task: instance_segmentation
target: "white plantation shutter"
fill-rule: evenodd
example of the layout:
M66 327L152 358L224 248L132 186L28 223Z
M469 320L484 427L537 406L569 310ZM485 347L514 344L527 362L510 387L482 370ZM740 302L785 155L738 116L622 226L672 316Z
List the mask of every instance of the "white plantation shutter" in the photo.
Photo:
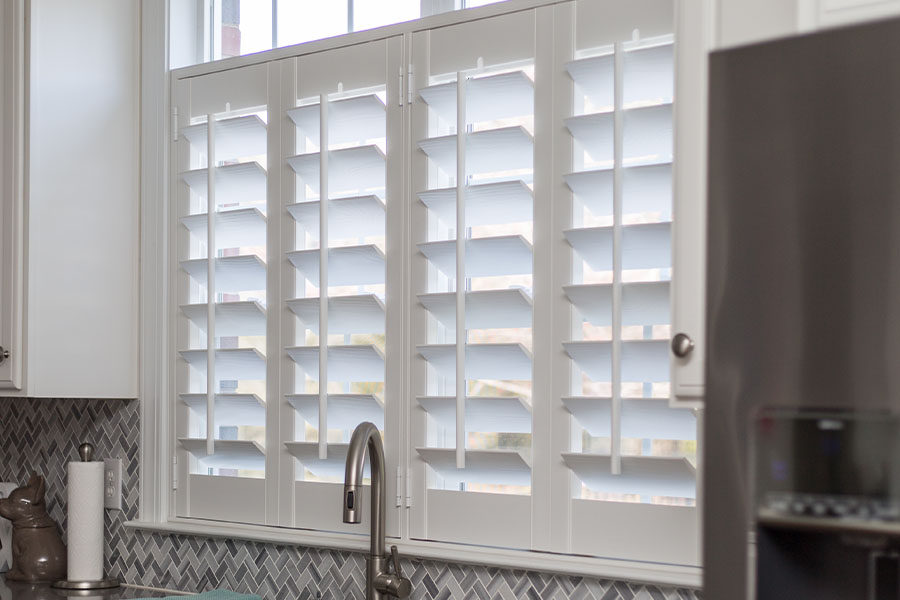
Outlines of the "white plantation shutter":
M345 534L366 534L370 514L360 526L341 523L343 479L350 435L361 422L373 422L383 434L387 467L387 534L406 539L685 565L698 564L696 495L697 415L671 403L669 343L673 270L672 219L674 46L671 0L576 0L315 52L300 47L293 57L201 75L175 73L172 185L172 346L173 450L177 459L173 513L179 518L233 521Z
M645 29L637 18L597 45L577 48L575 59L565 66L574 84L574 105L564 124L573 141L573 172L563 177L573 196L572 227L563 233L573 253L572 278L563 291L575 310L571 340L563 344L574 368L570 395L561 400L573 417L572 449L561 456L575 478L572 511L576 522L609 524L624 514L670 515L654 528L573 527L572 550L581 553L622 556L626 536L635 558L690 564L697 549L688 532L696 519L696 420L692 411L670 404L670 282L672 275L672 125L674 44L671 35L641 36L646 29L658 35L659 24L651 19Z
M413 112L416 152L412 182L419 202L414 208L424 226L416 247L424 263L414 279L418 309L424 312L415 350L424 362L413 413L421 430L414 426L413 443L423 502L412 506L414 537L523 547L530 544L532 337L532 243L534 148L534 39L521 32L534 30L534 12L526 12L414 36L413 54L416 89ZM511 528L508 521L472 517L495 514L500 509L520 520L520 526ZM494 36L477 37L478 30L492 29ZM465 53L453 40L469 40ZM515 32L515 43L509 44L509 33Z
M386 405L395 404L398 394L388 395L387 354L396 352L399 336L385 325L399 294L399 281L387 268L388 260L400 251L399 234L388 238L388 214L399 201L397 179L400 151L397 86L392 85L399 69L399 39L394 38L300 57L286 63L285 93L290 96L285 112L286 144L294 146L286 160L291 177L282 193L289 222L285 239L286 276L284 290L288 311L285 343L286 401L293 410L293 428L283 445L294 462L291 524L298 527L361 532L360 526L344 525L339 518L347 445L357 424L372 421L386 436L387 455L397 464L396 432L393 423L386 429ZM397 530L392 514L389 531Z
M266 465L267 295L267 173L268 159L266 66L257 66L180 82L175 92L178 114L175 165L178 177L174 197L178 267L175 290L180 310L176 319L176 432L180 459L178 477L183 493L178 495L176 513L180 516L235 519L259 523L265 522L265 503L260 501L242 507L244 498L263 498Z

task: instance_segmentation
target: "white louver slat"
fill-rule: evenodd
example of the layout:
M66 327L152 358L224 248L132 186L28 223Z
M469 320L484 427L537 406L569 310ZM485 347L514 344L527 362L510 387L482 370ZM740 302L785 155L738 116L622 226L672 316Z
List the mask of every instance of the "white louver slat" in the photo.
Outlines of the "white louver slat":
M180 438L179 444L199 461L202 466L215 469L262 471L265 466L265 449L257 442L246 440L216 440L214 453L207 452L207 439Z
M327 358L328 381L347 382L355 381L376 382L383 381L384 373L384 355L376 346L359 344L340 346L330 345L327 349ZM314 381L319 381L319 355L318 348L313 346L303 346L286 348L289 357Z
M215 168L216 206L242 204L249 202L264 202L266 191L266 170L257 162L242 163L225 165ZM182 174L181 179L202 199L206 199L208 192L208 185L207 168L187 171Z
M289 453L297 459L299 463L315 477L337 479L343 478L345 473L348 450L348 444L340 443L328 444L328 455L324 459L320 456L317 442L286 442L285 446ZM370 477L370 470L367 460L364 470L364 477Z
M243 156L265 155L267 151L266 144L266 123L257 115L220 119L216 121L215 155L221 159ZM182 128L181 132L196 150L203 154L207 154L208 127L206 123L202 123Z
M374 245L368 245L334 248L328 249L328 281L330 285L337 286L366 285L384 284L385 257L381 249ZM287 253L287 257L297 270L307 278L314 286L319 287L320 281L320 250L299 250Z
M523 290L516 287L507 289L474 291L466 293L466 327L470 329L511 328L524 328L530 326L532 318L532 302L530 296ZM418 294L419 302L448 329L455 328L456 312L456 298L453 292Z
M215 260L215 279L219 290L230 293L265 289L266 277L266 266L263 260L256 255L224 256ZM181 266L186 272L202 286L206 286L208 281L208 260L204 258L182 261Z
M670 408L668 399L660 398L623 398L621 404L621 433L623 438L682 440L694 440L696 436L696 419L692 411L675 411ZM584 429L591 435L597 437L609 437L611 433L612 399L600 397L585 397L566 397L562 399L564 404Z
M265 380L265 356L254 348L215 349L215 375L218 381L253 380ZM182 350L180 353L184 360L198 371L205 374L207 370L207 350Z
M478 131L467 135L465 148L467 175L475 175L494 172L529 169L533 159L533 137L523 126ZM457 161L457 135L448 135L420 141L418 145L433 162L446 174L455 174Z
M510 235L512 236L490 237L466 240L466 256L465 273L466 277L486 277L502 275L530 274L532 263L532 246L522 235ZM449 277L455 276L456 264L456 243L452 240L419 244L419 250L430 260L432 264Z
M365 237L382 235L385 227L385 209L383 201L377 195L332 199L329 208L329 238L340 239ZM318 235L320 206L318 200L287 205L288 211L299 225L312 234L315 240Z
M644 282L624 283L621 287L621 318L623 326L665 324L670 322L670 288L668 280L658 282ZM612 324L612 308L613 286L609 284L581 284L564 287L565 294L573 305L577 308L584 319L593 325L608 326Z
M329 115L328 134L330 144L343 144L385 137L385 104L377 94L366 94L347 98L331 101L328 110ZM300 131L310 133L314 136L318 135L320 128L320 108L318 104L310 104L288 110L287 114Z
M476 123L499 120L513 117L530 115L533 111L533 82L523 71L518 70L499 74L472 78L467 83L466 114L469 123ZM418 92L436 115L448 123L455 123L457 114L457 85L455 81L423 88Z
M418 455L424 460L447 481L457 484L466 483L478 483L492 485L506 485L524 487L530 485L530 465L520 452L509 450L467 450L466 455L466 469L458 469L456 463L455 450L436 448L417 448Z
M332 334L343 334L362 333L383 334L385 326L385 304L376 294L366 294L364 295L335 297L329 299L328 304L329 319L328 328ZM300 298L288 300L288 306L298 318L303 325L316 333L318 332L319 306L319 298Z
M501 431L515 433L531 433L531 416L530 407L519 397L493 396L495 397L466 397L466 431L487 432ZM416 400L429 414L448 430L456 430L456 398L451 396L444 397L420 397Z
M353 430L360 422L370 421L383 430L384 425L384 404L377 396L370 394L329 394L327 399L328 421L330 427L342 430ZM319 415L319 399L317 394L292 394L287 396L288 401L291 405L306 422L314 425L318 425Z
M223 427L246 426L265 426L265 403L257 394L215 394L215 418L216 428ZM205 419L207 398L205 394L181 394L180 399L203 419Z
M216 330L219 335L228 337L251 336L260 336L265 335L266 325L266 316L264 307L257 301L236 301L238 302L218 303L215 307ZM193 304L181 306L182 312L199 328L205 332L208 320L208 308L206 304Z
M624 495L657 496L676 497L693 499L696 494L696 470L686 458L680 457L626 456L621 457L620 473L612 475L612 462L610 456L594 455L578 453L573 454L565 453L563 459L579 479L593 491Z
M467 379L528 380L531 376L531 353L520 343L482 343L466 345L465 375ZM456 344L443 344L441 345L423 345L418 347L419 353L440 373L446 377L453 377L456 371Z
M219 248L231 248L264 246L266 242L266 222L265 215L257 208L242 209L223 211L215 217L215 234L216 242ZM208 227L208 219L206 214L196 214L180 218L181 223L195 236L204 236Z
M524 181L516 180L469 186L466 191L466 226L499 225L514 222L530 221L533 213L532 207L533 197L531 190ZM444 188L423 191L418 194L419 199L445 223L450 225L456 222L456 188Z
M562 458L584 486L585 499L599 493L610 499L639 497L645 503L663 497L693 502L696 419L690 411L669 407L669 369L670 283L672 260L672 154L673 46L669 39L614 44L592 57L579 58L566 66L575 86L575 107L565 124L574 142L573 172L563 177L573 196L573 227L563 232L573 252L573 278L563 291L582 322L563 346L578 374L572 395L562 400L584 434Z
M385 154L376 144L329 151L328 156L328 185L330 193L336 196L346 195L354 191L368 191L382 189L384 185ZM315 195L320 193L319 166L323 156L318 152L288 157L288 163L305 185L309 186Z

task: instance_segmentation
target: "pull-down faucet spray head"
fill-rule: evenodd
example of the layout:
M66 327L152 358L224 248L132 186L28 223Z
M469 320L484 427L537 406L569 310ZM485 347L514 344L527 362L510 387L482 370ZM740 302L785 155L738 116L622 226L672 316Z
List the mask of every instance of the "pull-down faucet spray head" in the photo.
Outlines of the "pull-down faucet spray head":
M373 485L381 489L380 480L383 476L383 451L381 447L380 433L375 425L371 423L364 423L356 428L350 440L346 464L343 503L343 519L344 523L359 524L362 519L362 496L363 478L367 453L372 464L372 473ZM378 516L373 514L373 520Z
M357 524L361 523L360 494L360 487L355 484L345 484L344 489L343 523Z

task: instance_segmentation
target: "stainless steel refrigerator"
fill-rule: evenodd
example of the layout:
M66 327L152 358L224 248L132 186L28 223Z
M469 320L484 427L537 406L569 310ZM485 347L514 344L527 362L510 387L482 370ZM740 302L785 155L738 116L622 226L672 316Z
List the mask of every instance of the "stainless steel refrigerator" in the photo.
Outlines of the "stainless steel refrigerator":
M760 559L759 491L755 489L753 446L777 443L758 439L758 424L766 413L812 419L814 433L792 435L787 467L807 473L805 465L825 465L835 487L824 490L834 497L807 496L830 502L872 493L890 503L896 492L897 430L878 425L895 419L900 405L900 20L889 20L716 52L710 58L708 230L708 336L704 465L704 597L709 600L734 600L762 596L760 582L767 588L766 598L824 598L832 592L842 598L897 598L898 568L885 565L884 556L896 558L900 526L895 518L873 519L866 514L832 515L828 503L819 520L810 508L786 508L781 523L832 526L836 547L819 555L823 539L794 537L764 561ZM857 470L873 462L887 480L888 489L840 490L838 471L853 480ZM862 428L833 444L823 440L860 414L879 432ZM847 541L882 545L878 555L851 544ZM863 451L858 441L882 435ZM816 452L800 452L805 444Z

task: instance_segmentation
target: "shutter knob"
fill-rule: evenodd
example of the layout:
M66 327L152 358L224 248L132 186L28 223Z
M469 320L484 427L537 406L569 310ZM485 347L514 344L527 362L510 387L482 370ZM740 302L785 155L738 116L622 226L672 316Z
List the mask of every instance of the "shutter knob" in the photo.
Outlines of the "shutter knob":
M6 359L8 359L10 355L9 351L0 346L0 363L1 363Z
M671 345L672 351L678 358L685 358L691 353L694 347L694 342L686 333L677 333L672 339Z

